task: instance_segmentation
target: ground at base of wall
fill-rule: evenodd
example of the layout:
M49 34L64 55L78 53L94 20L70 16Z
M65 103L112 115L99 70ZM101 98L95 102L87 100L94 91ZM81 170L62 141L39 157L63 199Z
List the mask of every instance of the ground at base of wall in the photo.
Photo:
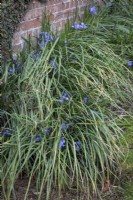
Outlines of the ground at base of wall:
M125 133L125 138L128 145L127 147L129 152L126 160L122 165L122 174L119 183L116 183L110 186L110 188L107 192L103 193L102 200L133 200L133 136L133 127L131 124L127 129ZM24 200L24 196L26 192L26 190L28 183L28 179L25 175L23 178L17 180L15 186L16 197L13 196L9 199L12 200ZM76 196L76 191L74 192L66 191L59 197L57 192L54 190L53 189L51 196L52 197L48 200L88 200L87 196L86 195L85 193L80 194L82 198L77 199ZM29 191L27 200L38 200L37 198L37 194L35 188L35 184L36 183L32 182L31 187ZM45 193L43 193L42 196L41 200L45 200L46 198ZM90 200L99 200L99 199L95 197L91 199L89 199ZM1 200L5 200L4 198Z
M127 172L122 172L124 173L121 182L122 180L121 185L115 185L110 187L110 190L103 194L102 200L132 200L133 194L133 175L132 171L125 171ZM28 184L28 180L25 176L23 179L19 179L17 180L15 189L16 191L16 199L19 200L24 200L24 195L26 191L26 185ZM77 200L76 196L76 192L65 191L62 195L58 196L58 193L54 190L51 195L51 196L50 200ZM36 192L34 183L33 183L30 190L28 194L27 200L38 200L37 198L37 194ZM77 199L79 200L88 200L88 199L85 193L83 193L81 194L82 198ZM45 200L46 197L44 192L41 199L44 200ZM15 196L14 198L13 194L10 200L15 200ZM90 200L99 200L99 199L95 197ZM3 198L2 200L4 200Z

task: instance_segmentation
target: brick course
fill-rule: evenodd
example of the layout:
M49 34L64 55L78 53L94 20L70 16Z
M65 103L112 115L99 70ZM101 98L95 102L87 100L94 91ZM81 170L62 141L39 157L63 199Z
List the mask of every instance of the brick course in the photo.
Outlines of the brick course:
M51 25L51 30L53 31L58 30L58 31L62 30L62 29L67 21L67 19L72 19L76 10L77 7L79 11L79 15L82 15L84 10L88 4L88 0L47 0L47 4L41 3L37 0L33 0L29 6L27 11L24 17L18 26L12 40L12 47L14 52L15 52L22 49L24 44L24 39L23 41L22 37L27 38L29 34L33 36L38 35L38 34L41 29L41 23L44 10L45 12L49 17Z

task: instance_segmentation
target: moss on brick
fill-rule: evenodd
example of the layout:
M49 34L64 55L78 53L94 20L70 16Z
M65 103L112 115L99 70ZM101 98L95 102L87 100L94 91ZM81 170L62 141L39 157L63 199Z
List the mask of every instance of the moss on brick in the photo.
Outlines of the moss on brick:
M11 41L14 33L18 24L24 15L24 14L26 11L29 4L30 2L31 4L32 0L16 0L18 1L12 0L3 0L1 6L1 11L2 9L1 16L2 25L1 29L2 45L2 58L4 59L10 56L11 54ZM45 0L39 0L40 2L44 3L47 1Z

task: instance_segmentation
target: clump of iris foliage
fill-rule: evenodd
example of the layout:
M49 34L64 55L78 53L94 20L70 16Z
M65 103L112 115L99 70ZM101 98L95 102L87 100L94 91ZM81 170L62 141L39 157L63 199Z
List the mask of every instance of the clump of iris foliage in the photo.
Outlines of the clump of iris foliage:
M29 182L24 198L26 200L32 180L36 183L36 187L38 199L41 199L42 192L46 191L46 199L50 198L51 189L55 188L60 192L65 188L71 189L76 188L77 194L81 191L85 191L89 198L94 193L100 196L100 190L105 181L119 172L119 161L122 156L122 151L119 139L123 133L123 127L118 123L129 115L132 119L133 106L132 102L133 96L133 87L132 58L133 47L132 43L133 39L133 22L132 20L133 12L122 12L123 4L124 1L119 1L119 4L107 4L101 8L92 4L85 14L84 22L79 19L71 26L66 27L65 31L59 36L55 35L50 32L42 31L37 39L38 43L37 47L31 46L20 55L17 60L9 62L3 69L3 75L2 79L3 91L2 95L3 101L3 109L1 112L3 118L1 135L2 139L2 168L1 177L4 195L6 199L10 199L11 192L15 193L14 184L16 179L24 173L29 177ZM131 11L131 6L130 1L126 1L126 9Z

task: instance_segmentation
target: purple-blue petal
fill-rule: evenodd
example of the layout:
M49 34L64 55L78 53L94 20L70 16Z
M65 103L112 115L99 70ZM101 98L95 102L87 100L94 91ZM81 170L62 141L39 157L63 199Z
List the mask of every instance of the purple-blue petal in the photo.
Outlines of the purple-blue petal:
M45 32L40 32L39 35L45 35Z
M90 6L90 12L93 14L97 14L97 8L94 6Z
M63 122L61 125L61 131L64 132L68 129L66 128L69 128L69 124L68 126L67 124Z
M37 136L35 139L35 142L40 142L42 140L41 136Z
M61 104L62 103L64 102L64 98L63 100L62 98L58 100Z
M71 27L77 30L85 29L88 28L88 25L83 23L83 22L79 24L76 22L73 23L75 24Z
M49 128L48 128L44 131L46 132L44 133L49 135L50 134L52 129L51 128L50 126Z
M52 64L55 69L57 67L57 65L54 60L50 60L50 62L49 60L50 64Z
M128 64L127 62L128 67L133 67L133 61L128 61Z
M66 141L64 137L62 137L59 144L60 149L61 149L66 146Z
M64 92L62 96L64 98L68 97L66 96L68 95Z
M84 104L87 104L88 100L88 97L84 97Z
M80 151L81 147L81 142L80 141L76 141L75 144L76 151Z
M11 134L11 130L6 130L1 134L6 135L10 135Z
M35 53L35 56L38 57L39 57L39 53Z
M19 72L21 68L21 66L20 62L17 66L18 70Z
M10 68L12 67L8 68L8 73L11 74L15 74L15 68Z
M64 92L62 96L63 99L68 100L69 100L69 98L67 94L67 93Z

